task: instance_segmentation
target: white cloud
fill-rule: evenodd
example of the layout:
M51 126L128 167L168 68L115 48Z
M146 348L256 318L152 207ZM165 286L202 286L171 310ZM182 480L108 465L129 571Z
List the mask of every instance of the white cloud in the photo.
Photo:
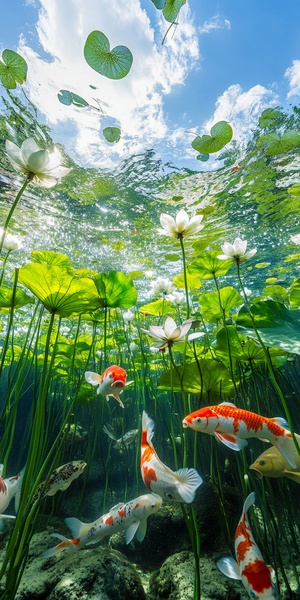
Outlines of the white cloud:
M158 26L161 32L161 38L157 44L148 16L136 0L100 0L84 0L40 0L41 7L37 24L37 33L43 52L39 54L29 46L24 38L20 38L19 51L29 64L26 92L55 132L67 133L70 145L85 164L110 166L115 158L123 158L133 152L141 152L166 136L167 130L164 114L164 96L170 93L176 85L182 85L188 73L199 58L198 41L188 7L182 7L180 14L180 24L173 33L169 33L163 46L161 40L166 28L166 23L161 17ZM83 50L87 35L94 30L103 31L110 41L111 48L122 44L130 48L134 58L131 71L124 79L113 81L102 76L91 69L84 59ZM98 106L92 98L98 98L106 115L105 121L99 111L65 106L58 101L57 94L62 89L69 90L83 97L94 106ZM121 124L122 138L118 145L108 146L99 133L108 122L108 116ZM98 89L93 90L91 85Z
M227 121L232 125L234 133L233 139L245 144L251 136L252 130L257 126L258 118L264 109L278 104L278 98L275 93L271 90L259 85L254 86L247 91L243 91L242 87L238 84L230 86L218 99L216 103L216 109L213 115L205 124L201 134L208 133L213 125L217 122L222 120Z
M293 60L292 66L287 69L285 73L285 77L287 77L289 81L290 89L287 95L287 98L289 98L296 95L300 95L300 60Z
M223 28L231 29L231 24L230 20L220 15L216 15L209 19L209 20L204 22L204 23L199 29L199 33L202 34L209 33L214 30L219 29L225 29Z

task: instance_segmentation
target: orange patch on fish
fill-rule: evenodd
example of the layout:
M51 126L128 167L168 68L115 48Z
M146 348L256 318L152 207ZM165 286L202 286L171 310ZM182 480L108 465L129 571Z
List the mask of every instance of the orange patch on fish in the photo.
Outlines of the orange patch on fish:
M237 528L235 535L235 539L236 539L240 536L244 537L243 538L239 543L236 550L238 561L238 562L242 562L245 558L246 554L249 550L251 546L255 546L252 540L251 539L250 534L246 526L244 521L242 521Z
M126 516L126 511L123 509L118 511L118 514L121 518L125 518Z
M247 564L241 573L247 578L250 585L254 588L256 592L261 593L265 590L270 589L271 583L270 571L266 564L261 560L257 559L252 563Z
M2 478L1 476L0 481L0 493L7 494L7 487Z
M147 488L150 489L151 489L151 482L153 481L157 481L157 477L155 472L153 468L149 468L146 466L143 471L143 476L144 482Z
M147 431L145 430L142 431L141 444L143 446L147 446L148 444L147 435Z
M109 517L105 520L105 524L108 525L113 525L114 521L114 518L111 516Z
M146 462L150 462L152 457L154 453L152 447L148 446L145 447L147 448L143 448L143 452L141 458L141 466Z

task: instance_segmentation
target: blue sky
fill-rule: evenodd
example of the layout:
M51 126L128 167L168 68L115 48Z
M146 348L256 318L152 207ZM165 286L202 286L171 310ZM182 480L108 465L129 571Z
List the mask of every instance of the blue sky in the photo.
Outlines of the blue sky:
M300 3L296 0L288 0L284 3L271 0L238 1L191 0L181 10L178 28L170 32L162 48L161 39L168 26L150 0L49 0L2 0L2 16L0 27L0 49L8 48L18 51L26 58L29 67L26 93L39 109L40 118L52 128L54 141L64 143L75 159L86 165L110 167L130 154L153 148L164 161L172 161L177 165L197 169L201 168L190 145L195 133L209 133L210 127L218 120L228 120L234 128L234 138L245 144L262 111L268 106L298 104L300 95ZM125 79L114 83L91 70L81 56L86 36L94 29L102 30L111 41L111 45L125 44L132 50L134 58L132 70ZM84 97L93 105L95 95L101 102L106 117L95 111L62 106L57 99L59 89L68 89ZM106 124L119 124L122 130L122 140L112 147L103 138L101 131ZM98 89L91 91L90 83Z

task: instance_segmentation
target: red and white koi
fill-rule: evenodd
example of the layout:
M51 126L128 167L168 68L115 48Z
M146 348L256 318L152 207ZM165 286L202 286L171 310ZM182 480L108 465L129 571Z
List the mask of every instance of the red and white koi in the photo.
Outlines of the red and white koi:
M102 394L106 396L106 400L109 400L109 396L113 396L118 402L122 408L125 408L119 396L123 391L126 385L128 385L133 382L126 382L127 374L125 370L121 367L117 365L112 365L104 371L102 375L100 375L97 373L89 371L85 372L85 378L87 382L97 387L98 385L97 394Z
M0 464L0 518L16 518L12 515L8 515L2 514L6 509L10 503L13 498L15 498L15 511L17 512L19 505L20 497L22 482L22 477L24 472L24 468L18 475L12 477L3 479L2 476L3 468L3 464ZM0 532L3 528L3 523L4 522L0 521Z
M237 408L234 404L228 402L224 402L216 406L208 406L200 409L186 416L183 420L183 427L189 427L194 430L201 432L207 433L214 436L231 449L238 451L247 445L247 438L255 438L272 443L279 451L292 468L296 468L295 457L297 451L291 433L287 428L287 422L282 418L268 418L246 410Z
M235 550L236 560L230 557L223 558L218 561L217 565L221 572L230 578L241 580L250 597L255 599L266 600L275 600L275 592L271 577L272 568L267 565L264 561L261 552L256 543L253 537L249 521L248 522L247 512L249 508L255 501L255 494L253 491L246 499L244 505L242 514L235 533Z
M160 460L152 444L152 439L154 432L154 423L143 410L142 421L141 458L140 464L141 473L144 483L148 489L155 493L159 494L162 498L177 502L183 502L190 503L194 500L196 489L202 484L203 480L195 469L182 468L175 472L173 471Z
M57 533L50 534L61 540L58 545L42 553L40 558L49 558L64 550L75 551L81 548L93 546L106 536L115 534L120 531L126 530L125 536L126 544L130 543L135 535L140 543L145 537L147 529L147 518L151 515L158 511L162 504L162 500L159 496L152 494L145 494L134 499L124 504L120 503L115 506L107 513L91 523L84 523L75 518L66 518L65 522L71 531L74 539L68 539Z

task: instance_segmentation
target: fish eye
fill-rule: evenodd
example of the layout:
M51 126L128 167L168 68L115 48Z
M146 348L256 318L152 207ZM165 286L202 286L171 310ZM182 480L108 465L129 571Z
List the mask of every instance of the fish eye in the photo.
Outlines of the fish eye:
M253 598L258 598L257 594L252 590L250 592L250 596Z
M166 498L171 499L175 498L174 497L172 493L168 492L165 493Z
M113 374L111 372L108 377L110 378L108 379L112 379L113 378Z
M155 508L156 504L154 503L152 503L151 506L152 509Z
M259 464L262 466L266 465L265 464L265 459L264 461L263 459L259 461Z
M201 423L202 419L199 417L197 417L196 420L197 423Z

